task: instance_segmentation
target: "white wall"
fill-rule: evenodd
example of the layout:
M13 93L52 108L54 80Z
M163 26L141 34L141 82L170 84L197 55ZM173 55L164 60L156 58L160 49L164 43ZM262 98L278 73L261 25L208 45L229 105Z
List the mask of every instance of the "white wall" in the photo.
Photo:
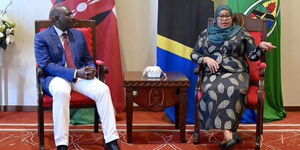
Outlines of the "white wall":
M122 62L123 66L123 70L128 71L138 71L142 70L145 66L150 65L156 65L156 42L157 22L157 18L158 0L116 0L117 16L118 16L119 32L122 56L123 60Z
M14 0L12 5L8 8L7 13L8 18L16 23L16 40L15 44L9 46L5 52L4 66L1 71L1 104L16 105L36 105L36 99L35 76L35 62L33 45L34 29L34 20L48 18L48 13L51 5L50 0ZM2 10L9 2L9 0L1 0L0 7Z
M282 59L282 89L284 101L284 106L300 106L300 94L299 96L300 90L300 66L299 68L300 61L299 56L300 58L300 48L299 44L300 40L299 36L300 34L300 27L299 29L300 21L299 8L300 4L300 0L281 0L282 20L281 45L282 49L281 53Z
M0 90L0 105L36 105L35 70L35 63L33 43L34 33L34 20L47 19L51 4L51 0L14 0L12 4L7 11L7 16L17 24L16 29L16 40L15 44L9 46L5 54L5 66L0 73L0 79L1 83ZM152 65L156 64L156 36L157 0L115 0L118 18L119 29L121 50L122 62L124 71L131 70L129 71L142 70L147 65ZM10 0L1 0L0 9L3 9L8 4Z
M16 40L15 44L9 46L5 54L5 67L0 70L0 99L0 105L36 105L35 70L35 64L33 43L34 33L34 20L43 19L47 19L49 10L51 6L50 0L14 0L14 2L8 10L7 15L10 19L17 23L16 32ZM151 65L156 64L156 34L157 0L116 0L116 7L118 15L118 20L120 39L123 71L130 71L141 70L147 65ZM300 106L300 102L297 97L299 92L300 82L300 73L299 66L300 62L299 55L299 39L300 31L297 27L300 23L298 12L299 0L292 0L286 1L282 0L282 62L282 80L284 101L284 105L289 106ZM8 0L0 0L0 10L10 1ZM223 4L225 0L216 2Z

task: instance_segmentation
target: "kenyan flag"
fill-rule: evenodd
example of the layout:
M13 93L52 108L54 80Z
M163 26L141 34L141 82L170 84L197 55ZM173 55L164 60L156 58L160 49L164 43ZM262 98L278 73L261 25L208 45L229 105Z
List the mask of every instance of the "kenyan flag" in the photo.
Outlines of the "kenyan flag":
M53 5L64 5L71 9L73 14L76 19L83 20L91 19L96 21L96 37L97 41L96 44L97 58L105 62L105 64L109 69L109 73L105 77L106 83L109 87L111 92L112 100L116 111L119 112L123 111L125 107L125 100L123 86L122 68L119 41L118 33L117 22L115 7L115 0L51 0ZM87 124L93 122L93 115L94 111L91 109L79 109L72 112L71 119L71 124Z

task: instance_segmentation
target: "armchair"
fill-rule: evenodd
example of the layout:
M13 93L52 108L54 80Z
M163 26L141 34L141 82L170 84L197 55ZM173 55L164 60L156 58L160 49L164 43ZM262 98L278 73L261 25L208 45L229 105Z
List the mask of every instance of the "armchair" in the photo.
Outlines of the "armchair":
M246 108L253 109L257 110L258 117L256 125L256 140L255 149L260 149L261 145L263 130L263 106L264 102L263 101L265 97L264 89L265 73L266 65L265 58L263 54L260 61L252 62L248 60L249 68L250 81L249 90L247 96L247 103ZM267 24L265 20L255 19L251 18L251 17L240 14L235 14L233 20L233 21L246 29L251 35L255 40L256 44L262 41L266 41L267 29ZM195 69L195 74L199 75L199 81L196 88L196 104L198 104L200 99L202 95L201 90L201 86L203 79L203 73L202 68L204 68L200 66ZM194 140L194 144L199 144L200 135L199 131L200 127L198 116L197 109L195 113L196 119L195 117ZM211 23L212 19L209 19Z
M95 60L96 56L95 24L95 20L86 20L84 21L76 21L74 28L83 32L87 42L88 47L90 51L92 57L94 58L96 66L97 74L96 76L99 80L104 81L104 77L107 72L108 74L108 69L104 66L104 62L99 60ZM53 103L52 97L48 96L43 92L40 77L43 76L43 71L37 64L36 69L36 83L38 98L38 126L39 143L40 149L45 149L44 136L44 110L52 110L52 101ZM83 95L73 91L71 93L70 108L95 108L95 113L94 132L98 132L99 128L99 117L97 111L95 102L91 99ZM35 23L35 33L42 31L51 26L50 20L36 20Z

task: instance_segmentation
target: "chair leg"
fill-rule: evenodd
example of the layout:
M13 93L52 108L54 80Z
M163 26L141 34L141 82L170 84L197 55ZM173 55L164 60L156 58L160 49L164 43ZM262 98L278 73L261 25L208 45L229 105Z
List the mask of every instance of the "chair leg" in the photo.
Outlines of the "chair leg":
M99 132L99 115L96 107L95 105L95 109L94 120L94 132L97 133Z
M44 142L44 109L40 106L38 106L38 127L39 143L39 148L40 150L44 150L45 149Z
M258 107L257 111L258 115L258 118L256 126L256 144L255 149L258 150L260 149L262 142L263 126L263 113L264 109L263 106L263 102L262 100L260 101L259 99L258 103Z
M198 117L195 117L194 131L193 136L193 143L195 144L199 144L200 142L200 138L199 125L199 121L200 120L196 119Z
M260 111L258 108L258 119L256 125L256 143L255 148L256 150L260 149L261 139L261 134L260 129L261 131L260 127L261 129L261 125L260 121L261 123Z
M199 133L200 128L200 124L198 116L197 108L198 98L197 100L198 93L196 96L195 112L195 119L194 128L193 139L193 143L195 144L199 144L200 142L200 131Z
M180 128L179 121L180 123L179 118L179 104L178 102L175 106L175 128L178 129Z

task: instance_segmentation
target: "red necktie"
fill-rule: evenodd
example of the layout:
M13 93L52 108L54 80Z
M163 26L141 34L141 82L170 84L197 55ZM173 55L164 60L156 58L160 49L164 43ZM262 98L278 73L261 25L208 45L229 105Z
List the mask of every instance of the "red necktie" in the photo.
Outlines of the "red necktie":
M76 68L76 65L75 67L74 62L73 60L71 48L69 42L67 38L69 36L65 33L61 34L63 35L63 40L64 46L66 57L67 67L70 68Z

